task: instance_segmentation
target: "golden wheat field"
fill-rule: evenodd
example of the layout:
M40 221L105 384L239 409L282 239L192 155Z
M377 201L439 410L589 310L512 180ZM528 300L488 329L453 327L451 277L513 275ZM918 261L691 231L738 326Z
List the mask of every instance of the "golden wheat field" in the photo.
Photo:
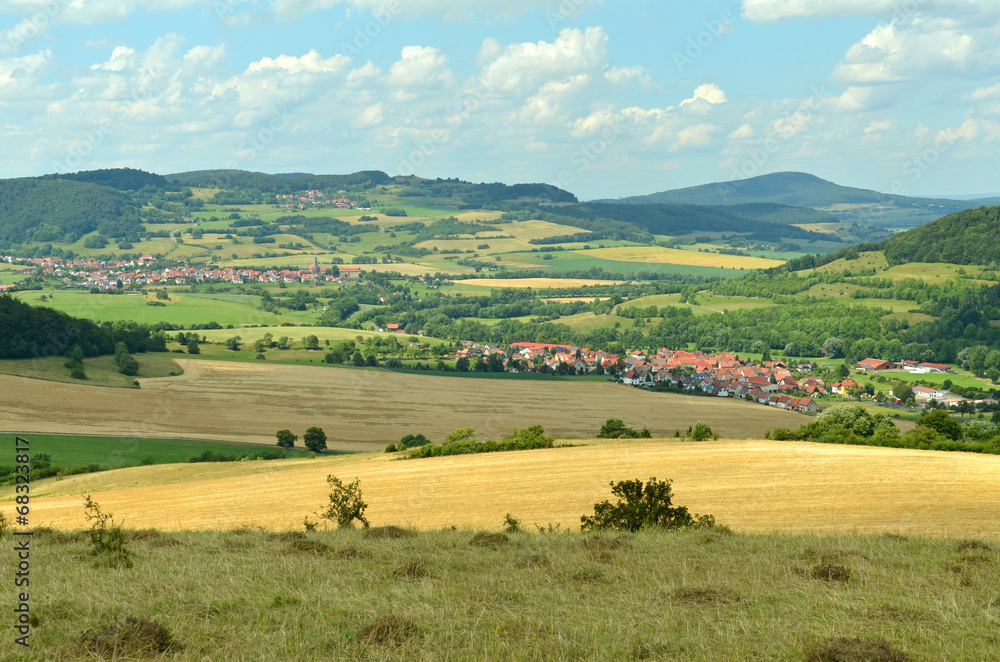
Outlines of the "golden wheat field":
M680 250L654 246L646 247L637 247L632 246L575 251L582 255L616 261L662 264L672 264L688 266L725 268L764 269L780 266L784 261L771 259L700 252L689 250Z
M724 437L759 438L775 427L796 427L809 417L741 401L654 393L611 383L537 380L532 381L432 376L375 370L176 359L184 370L183 376L141 380L141 389L112 389L0 375L0 420L7 431L212 439L273 444L275 431L287 428L300 436L311 425L324 428L330 449L378 450L408 434L421 433L437 443L458 427L475 427L480 438L495 439L510 434L513 429L541 423L549 434L561 438L594 436L607 418L621 418L633 428L647 427L657 436L669 436L703 419Z
M682 442L670 439L608 442L542 450L397 461L398 455L370 454L304 460L134 468L43 482L33 487L32 513L37 524L71 529L85 526L81 495L88 493L130 527L169 529L226 529L245 526L279 529L299 528L305 516L322 507L327 491L325 476L333 473L347 482L359 477L372 525L396 524L429 530L447 527L500 529L508 512L526 525L578 527L581 514L591 514L594 502L610 497L609 481L655 477L674 480L675 503L689 507L692 512L713 514L719 522L741 532L884 533L1000 539L1000 458L971 454L765 441Z

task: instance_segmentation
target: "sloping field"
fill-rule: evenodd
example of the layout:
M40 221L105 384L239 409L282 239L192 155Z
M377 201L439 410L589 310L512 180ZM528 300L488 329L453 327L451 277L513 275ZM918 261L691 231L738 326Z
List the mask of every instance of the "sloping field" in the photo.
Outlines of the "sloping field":
M1000 539L1000 456L765 441L689 442L656 440L605 443L547 450L395 461L383 453L327 459L206 466L144 467L70 478L33 486L32 512L35 522L67 529L84 527L81 494L93 492L101 505L134 528L215 529L246 525L277 529L299 528L304 517L322 506L327 493L325 475L334 474L347 481L360 478L372 525L399 524L430 530L448 527L499 529L507 512L527 523L577 528L580 515L591 513L594 502L610 497L609 481L653 476L673 479L677 502L697 513L713 513L719 522L742 532L892 533Z
M657 436L669 436L702 419L722 435L737 438L761 438L767 429L796 426L810 419L802 415L737 400L651 393L611 383L556 381L525 381L416 375L382 371L176 359L185 372L183 376L142 380L140 390L115 390L57 383L0 375L0 419L7 430L80 434L213 439L273 444L275 431L286 428L301 436L310 425L324 428L330 448L344 450L377 450L409 433L423 433L436 442L458 427L473 426L482 438L500 438L515 429L541 423L550 435L564 438L593 436L607 418L621 418L632 427L647 426Z
M594 249L587 251L576 251L580 254L615 261L707 267L724 268L765 269L780 266L784 261L761 258L718 254L658 247L621 247L617 248Z

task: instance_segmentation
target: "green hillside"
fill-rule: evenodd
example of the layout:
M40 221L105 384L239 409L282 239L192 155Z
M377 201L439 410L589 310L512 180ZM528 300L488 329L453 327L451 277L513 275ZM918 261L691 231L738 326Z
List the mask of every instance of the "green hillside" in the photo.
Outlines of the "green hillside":
M712 207L718 210L737 214L744 217L764 222L786 224L806 224L837 223L841 220L832 214L805 207L800 207L775 203L758 202L718 207Z
M715 208L686 204L652 204L639 206L626 204L586 203L578 205L560 207L553 212L562 218L562 222L596 232L613 224L626 224L656 235L684 235L695 232L724 232L749 233L758 238L775 241L781 238L814 239L830 239L829 235L822 235L782 224L757 219L736 213L726 208Z
M122 191L137 191L147 186L151 186L161 189L170 189L171 186L164 176L130 168L117 168L62 174L47 175L43 179L59 179L107 186Z
M895 265L913 262L927 263L934 262L995 267L1000 263L1000 207L983 207L950 215L916 229L895 236L883 246L888 263Z
M109 224L107 236L122 236L128 232L121 232L117 226L124 224L133 227L138 226L138 211L127 196L111 188L90 183L51 179L22 179L0 180L0 248L29 241L44 242L74 242L81 236L99 229L102 225Z
M392 179L382 171L364 171L346 175L277 175L239 170L202 170L170 174L165 177L170 182L184 186L191 186L228 189L234 188L251 189L271 193L287 193L311 189L351 188L358 189L369 189L375 186L391 184Z

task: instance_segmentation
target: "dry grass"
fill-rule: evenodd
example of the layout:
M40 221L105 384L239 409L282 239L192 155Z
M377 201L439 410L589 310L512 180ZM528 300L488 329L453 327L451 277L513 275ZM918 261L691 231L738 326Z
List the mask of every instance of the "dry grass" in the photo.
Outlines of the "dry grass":
M958 541L915 539L901 542L875 537L714 536L704 531L646 531L630 536L609 561L595 561L593 545L582 535L513 533L508 544L493 549L471 546L471 531L438 531L402 540L365 539L358 530L313 532L302 538L331 548L357 550L353 557L288 552L288 541L256 530L234 532L164 533L171 546L135 541L135 567L115 570L87 563L85 540L56 545L41 537L32 548L32 566L41 580L31 586L31 605L41 624L33 631L31 650L19 655L11 642L4 660L163 659L190 662L206 660L324 660L491 661L582 660L607 662L640 659L704 662L764 660L806 662L891 662L918 661L978 662L997 658L996 587L1000 581L1000 564L986 564L962 577L945 571ZM789 570L811 551L859 560L857 580L846 584L821 582ZM12 578L16 555L0 555L0 572Z
M81 493L93 492L102 506L131 527L155 527L166 530L223 529L244 525L278 530L299 529L303 518L325 502L328 473L347 480L360 479L372 526L400 525L429 531L450 526L497 531L509 512L528 529L558 524L562 530L578 528L581 515L591 513L594 503L610 497L609 481L653 476L673 479L677 502L696 512L713 514L720 523L744 532L876 533L941 536L981 540L1000 540L996 522L1000 520L1000 458L972 454L762 441L683 442L662 440L641 440L531 451L397 461L383 453L322 459L228 464L211 466L145 467L34 484L32 510L36 524L73 529L84 527ZM851 565L853 561L817 557L808 567L819 561ZM191 481L178 480L188 470Z
M784 261L753 257L739 256L655 247L618 247L576 252L582 255L616 261L661 264L672 264L688 266L724 268L765 269L780 266Z
M415 375L381 371L177 359L186 374L173 378L141 380L142 389L121 391L0 376L0 391L5 395L0 407L6 429L33 432L209 439L274 444L274 431L287 428L300 435L310 426L324 427L331 450L380 450L407 434L421 433L438 442L458 427L474 427L482 438L499 438L527 425L542 424L549 434L562 438L593 436L607 418L621 418L634 427L647 426L656 436L668 436L702 419L724 436L734 438L762 438L766 430L778 427L795 428L808 417L737 400L651 393L611 383L536 380L532 381Z

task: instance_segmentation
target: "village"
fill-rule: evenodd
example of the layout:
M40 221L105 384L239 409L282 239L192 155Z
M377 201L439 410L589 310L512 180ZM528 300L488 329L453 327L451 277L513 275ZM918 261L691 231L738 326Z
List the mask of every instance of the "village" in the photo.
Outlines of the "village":
M266 284L291 283L344 283L359 277L361 268L340 266L324 270L315 262L310 268L297 270L279 269L262 271L248 268L187 266L180 262L176 267L151 268L160 259L153 255L144 255L132 260L100 261L83 258L68 260L56 258L22 258L0 254L0 262L25 265L22 275L34 275L38 269L44 277L61 278L63 287L93 289L108 292L127 290L140 286L150 287L208 282L217 282L235 284L261 283ZM19 284L0 285L0 291L12 289Z
M486 361L492 355L501 356L505 371L513 372L533 371L581 375L592 374L617 376L619 383L639 388L652 389L658 386L706 396L738 398L777 408L809 414L819 414L823 409L815 399L826 396L874 402L896 408L904 408L906 404L890 392L888 397L879 398L871 389L848 377L831 383L807 373L813 372L813 364L790 365L780 360L755 363L731 353L708 354L662 348L655 355L638 351L622 356L576 346L521 342L510 344L508 353L499 345L484 345L469 343L456 352L456 357ZM997 405L995 400L970 400L954 394L946 389L914 386L912 390L915 407L941 406L952 409L967 404L982 406ZM911 361L897 363L866 358L854 367L859 372L902 370L910 374L955 373L951 366Z

